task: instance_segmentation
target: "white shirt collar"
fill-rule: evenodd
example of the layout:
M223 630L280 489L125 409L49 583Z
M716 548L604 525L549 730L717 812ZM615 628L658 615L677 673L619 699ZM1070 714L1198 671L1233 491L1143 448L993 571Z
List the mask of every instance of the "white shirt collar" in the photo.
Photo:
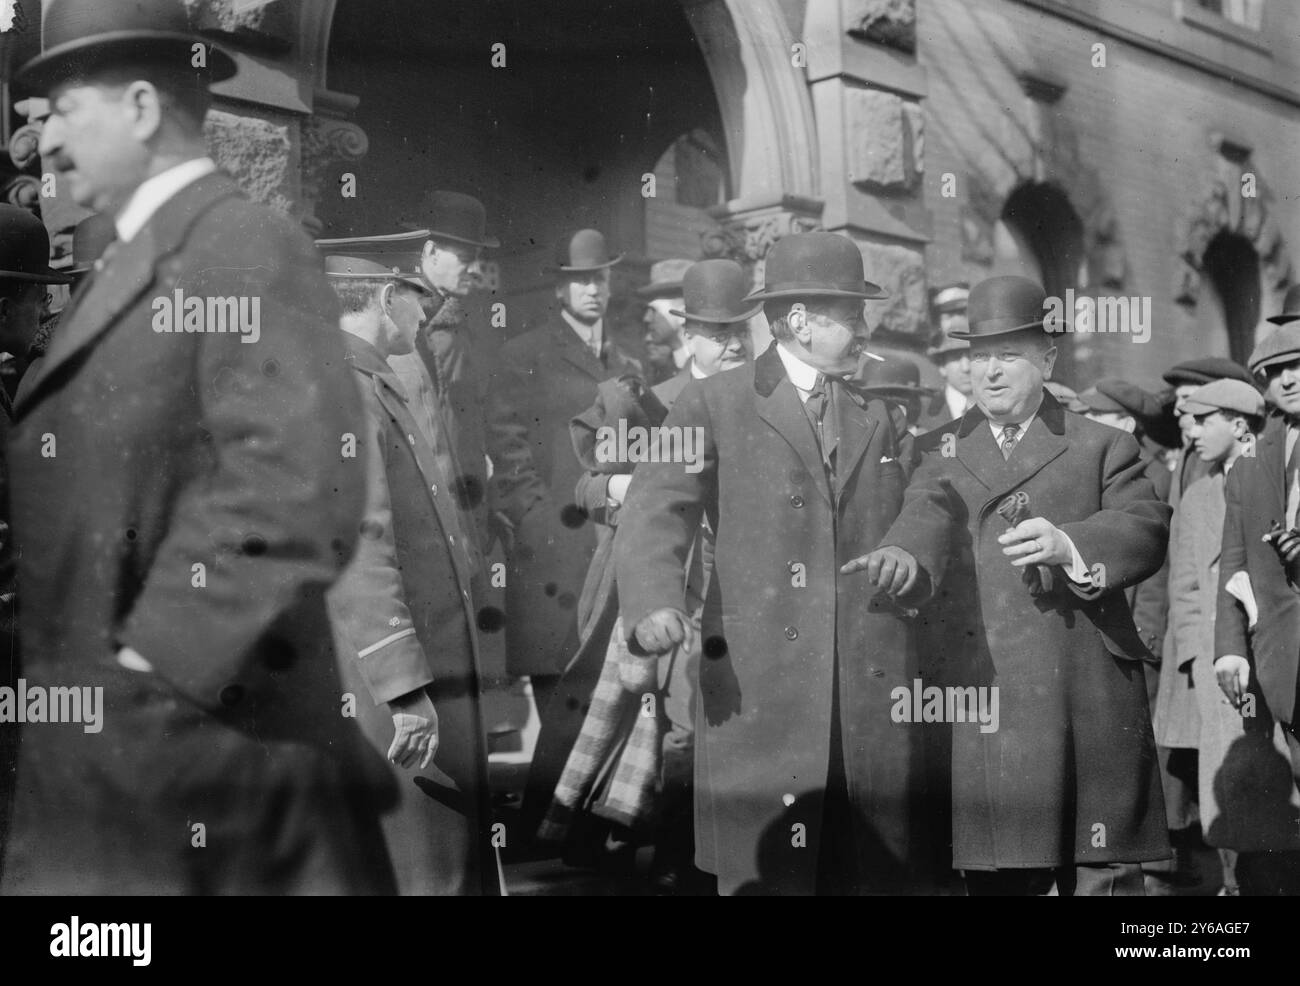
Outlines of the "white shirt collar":
M962 394L948 383L945 387L945 399L949 412L954 418L962 416L967 408L969 402L969 398Z
M687 364L689 369L692 379L701 380L707 378L707 374L700 370L696 363L692 360Z
M782 343L778 342L777 347L778 355L784 365L787 375L799 393L801 400L806 402L809 393L815 388L820 372L816 369L788 351Z
M187 186L216 170L216 163L207 156L184 162L146 180L140 184L117 214L115 224L118 240L123 243L128 242L140 232L158 209Z
M582 322L575 317L565 308L561 308L561 314L565 321L578 335L583 342L594 351L599 349L603 336L603 318L591 324Z

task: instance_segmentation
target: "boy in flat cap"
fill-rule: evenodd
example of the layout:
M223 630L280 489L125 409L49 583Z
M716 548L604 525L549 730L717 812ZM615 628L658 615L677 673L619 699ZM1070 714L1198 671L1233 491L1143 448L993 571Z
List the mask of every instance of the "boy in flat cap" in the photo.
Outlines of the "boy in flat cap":
M365 471L340 454L340 443L360 425L360 403L336 332L337 308L309 240L285 218L250 202L208 157L202 131L210 81L235 74L231 57L196 38L181 0L110 4L94 0L52 0L44 9L42 54L21 69L18 84L50 97L39 151L61 194L114 217L116 239L97 272L66 309L38 375L17 402L10 446L15 536L22 552L24 672L29 687L80 687L103 697L100 732L76 724L28 723L21 744L13 822L0 889L7 893L378 893L393 888L376 815L395 793L384 764L340 710L340 687L324 598L355 546L365 495Z
M1221 688L1236 708L1244 709L1253 683L1257 683L1272 717L1282 724L1290 754L1293 776L1300 782L1300 737L1297 733L1297 686L1300 668L1300 539L1296 532L1300 510L1300 350L1300 288L1289 289L1281 313L1270 318L1278 327L1256 345L1248 368L1263 385L1265 400L1275 408L1255 446L1255 456L1241 456L1229 474L1224 487L1225 507L1215 634L1215 672ZM1298 888L1291 872L1286 883L1293 893Z
M475 895L499 892L494 853L490 841L486 746L479 710L480 680L472 587L472 549L451 482L417 424L407 394L387 359L413 352L429 289L412 271L426 233L321 241L326 272L340 299L348 365L355 372L367 414L365 431L357 436L357 456L368 464L368 504L357 554L328 595L346 690L357 697L358 722L374 749L387 755L401 794L397 810L383 819L383 830L402 895Z
M875 550L849 566L865 569L871 582L897 595L947 636L947 685L997 689L1001 720L994 730L960 719L952 727L953 868L963 870L971 894L1077 894L1144 894L1141 862L1168 857L1169 850L1142 663L1154 659L1134 626L1124 590L1156 572L1166 551L1169 508L1155 496L1133 437L1066 411L1043 389L1057 355L1045 319L1047 297L1042 287L1021 276L985 279L971 291L968 332L976 406L962 418L922 438L922 460L913 476L900 514Z
M765 287L749 299L763 302L775 342L751 365L687 384L664 423L702 436L704 462L698 471L673 462L641 462L636 471L615 546L622 626L633 653L662 654L687 643L694 631L686 597L685 561L706 517L716 537L714 563L702 614L699 718L695 743L696 865L717 877L721 894L852 894L914 889L918 746L890 717L891 690L909 681L913 656L908 628L890 607L866 600L861 581L841 575L840 565L875 546L899 507L904 480L890 408L847 385L867 336L862 301L884 293L864 278L862 254L852 239L824 232L785 236L767 254Z
M1184 412L1193 420L1189 432L1193 450L1211 470L1183 493L1171 551L1170 620L1181 671L1192 678L1196 713L1198 764L1197 803L1205 841L1218 849L1225 892L1251 894L1268 893L1270 881L1260 883L1270 869L1266 853L1300 849L1300 837L1294 822L1300 802L1287 767L1289 760L1282 729L1269 713L1255 680L1249 684L1252 706L1247 717L1225 700L1214 675L1214 632L1225 505L1225 477L1255 451L1257 436L1264 423L1264 399L1254 385L1232 378L1220 378L1196 388L1184 398Z

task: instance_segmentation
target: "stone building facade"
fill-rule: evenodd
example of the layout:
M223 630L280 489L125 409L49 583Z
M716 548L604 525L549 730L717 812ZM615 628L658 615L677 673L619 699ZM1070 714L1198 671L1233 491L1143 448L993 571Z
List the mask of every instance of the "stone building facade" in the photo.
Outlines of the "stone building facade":
M615 288L631 287L665 253L737 257L761 279L764 253L779 236L808 228L841 231L860 243L871 275L892 293L871 311L882 340L919 350L929 334L927 286L1010 271L1028 271L1055 292L1151 299L1151 337L1144 345L1115 333L1065 338L1062 371L1078 384L1112 371L1152 385L1166 365L1195 354L1248 352L1259 326L1295 276L1290 245L1300 237L1300 161L1294 151L1300 120L1300 6L1275 0L634 0L570 0L557 4L447 0L185 0L240 61L239 76L221 85L209 128L214 154L257 197L295 216L312 230L340 235L419 225L419 198L432 187L461 188L483 197L503 246L490 260L493 297L508 304L507 334L522 330L549 302L541 265L560 225L599 224L630 257ZM80 210L41 191L33 130L18 111L3 130L11 165L0 177L0 195L40 207L62 253ZM19 60L35 48L40 13L33 8L0 57Z

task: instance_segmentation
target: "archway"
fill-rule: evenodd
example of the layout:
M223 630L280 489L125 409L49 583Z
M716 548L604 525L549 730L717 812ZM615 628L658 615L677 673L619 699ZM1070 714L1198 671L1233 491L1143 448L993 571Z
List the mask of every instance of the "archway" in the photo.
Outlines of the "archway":
M470 6L447 0L431 0L417 7L401 0L339 0L332 28L328 68L329 87L361 99L351 118L369 137L369 153L349 167L356 179L355 199L325 192L316 208L328 235L347 235L419 226L421 197L432 188L453 188L479 196L488 208L490 229L503 243L487 260L496 265L498 294L507 304L506 335L515 334L543 315L552 298L542 269L561 230L580 224L600 227L631 262L616 268L615 293L644 278L648 257L646 234L647 181L664 151L685 134L699 133L726 158L727 136L708 67L682 5L651 0L579 0L559 8L493 0ZM655 198L675 198L675 189L655 185Z
M1197 338L1205 341L1205 355L1226 355L1245 366L1254 345L1256 330L1261 318L1261 267L1259 255L1249 240L1238 234L1223 232L1215 236L1207 246L1201 260L1202 274L1211 290L1202 294L1202 303L1197 306Z

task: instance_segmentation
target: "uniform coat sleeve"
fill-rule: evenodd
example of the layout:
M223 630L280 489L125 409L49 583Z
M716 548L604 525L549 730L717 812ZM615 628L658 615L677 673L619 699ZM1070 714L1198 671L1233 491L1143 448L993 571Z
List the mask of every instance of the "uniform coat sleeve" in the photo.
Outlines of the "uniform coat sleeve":
M374 396L367 394L368 431L365 437L368 484L368 504L356 555L341 579L329 593L330 607L351 647L350 657L358 661L362 675L375 703L390 702L435 680L416 632L406 598L394 537L392 509L386 463L390 451L385 440L386 429L375 415Z

